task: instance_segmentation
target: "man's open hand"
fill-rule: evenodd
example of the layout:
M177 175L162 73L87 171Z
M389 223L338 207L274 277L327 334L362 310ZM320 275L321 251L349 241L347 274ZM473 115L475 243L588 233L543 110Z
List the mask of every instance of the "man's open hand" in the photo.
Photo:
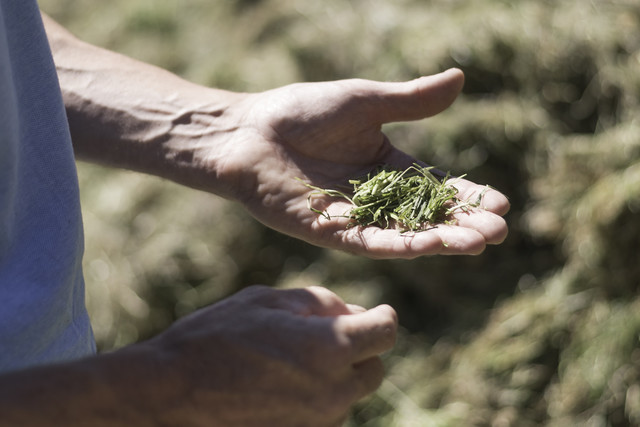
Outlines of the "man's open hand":
M328 220L308 209L307 200L313 190L303 185L296 177L318 187L329 188L347 184L348 180L365 174L382 164L405 168L418 161L394 147L381 130L382 124L394 121L416 120L434 115L448 107L459 93L463 83L463 74L458 70L450 70L441 74L401 83L384 83L356 79L331 82L296 84L258 94L247 95L235 108L242 112L241 124L222 146L224 155L217 148L210 164L214 165L217 177L228 186L228 194L242 202L256 218L273 228L317 245L339 249L371 257L392 258L411 258L423 255L442 254L478 254L489 244L501 243L508 232L502 216L510 208L507 199L499 192L465 180L455 181L461 200L475 201L484 192L480 206L467 212L456 213L456 225L440 225L424 232L402 234L395 230L386 230L376 227L347 227L349 219L337 217ZM351 206L346 200L326 196L314 198L314 204L333 215L347 215ZM206 153L201 164L208 165Z

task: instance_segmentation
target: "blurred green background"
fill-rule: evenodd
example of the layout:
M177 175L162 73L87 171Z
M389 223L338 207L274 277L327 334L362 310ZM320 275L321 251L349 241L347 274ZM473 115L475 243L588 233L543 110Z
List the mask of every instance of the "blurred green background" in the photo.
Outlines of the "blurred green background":
M239 91L258 91L294 82L356 77L383 80L404 80L458 66L467 74L464 93L447 112L425 121L387 126L386 131L394 143L429 163L498 188L511 198L510 235L503 244L475 257L430 257L409 261L375 261L312 247L264 228L231 202L151 177L79 163L87 246L84 264L88 284L87 299L100 349L107 351L146 338L164 329L175 319L255 282L280 287L323 284L351 302L367 306L390 302L398 311L402 328L397 347L384 358L389 374L379 391L356 406L346 426L623 426L640 424L640 255L640 2L633 0L500 1L426 0L240 0L236 1L188 0L40 0L41 7L82 39L158 65L198 83Z

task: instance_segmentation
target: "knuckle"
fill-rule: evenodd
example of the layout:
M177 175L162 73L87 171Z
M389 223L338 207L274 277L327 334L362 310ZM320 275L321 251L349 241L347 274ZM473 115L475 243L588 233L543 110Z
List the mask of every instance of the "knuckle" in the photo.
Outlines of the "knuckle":
M383 333L381 334L381 338L387 346L391 346L396 343L397 336L398 322L398 318L396 313L394 309L389 306L381 306L381 310L386 310L387 314L385 318L380 321L380 328Z
M244 295L254 297L258 297L263 295L273 290L269 286L259 284L254 284L256 285L251 285L244 288L237 293Z
M320 298L327 301L336 303L337 302L342 302L342 299L336 294L332 291L324 287L315 285L313 286L309 286L307 289L315 295Z

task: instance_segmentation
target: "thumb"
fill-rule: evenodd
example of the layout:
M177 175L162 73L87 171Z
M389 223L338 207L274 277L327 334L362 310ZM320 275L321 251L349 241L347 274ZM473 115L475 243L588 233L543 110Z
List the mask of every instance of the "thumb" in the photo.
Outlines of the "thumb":
M423 77L405 82L378 82L378 86L373 91L381 101L372 113L374 120L381 124L397 121L406 121L423 119L437 114L449 107L454 101L462 89L464 82L464 75L461 70L453 68L439 74Z

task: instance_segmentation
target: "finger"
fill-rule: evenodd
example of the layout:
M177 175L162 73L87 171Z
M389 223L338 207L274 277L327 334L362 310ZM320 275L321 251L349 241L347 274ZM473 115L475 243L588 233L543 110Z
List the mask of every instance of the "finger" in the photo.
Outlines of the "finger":
M392 348L395 343L398 324L397 316L395 310L387 305L381 305L364 312L336 318L335 325L336 330L341 331L347 338L351 348L351 362L355 364L376 356Z
M486 244L494 245L502 243L508 235L508 228L505 220L500 216L488 211L480 209L470 209L472 210L458 212L453 215L456 226L474 230L481 234Z
M304 316L335 316L351 314L352 310L338 295L325 288L316 286L305 288L281 290L282 294L282 304L290 311L296 314Z
M462 227L458 225L438 224L438 225L426 231L420 233L431 233L438 236L442 243L442 249L438 254L447 255L477 255L483 252L487 243L482 233L472 228Z
M374 392L381 384L384 378L385 371L383 363L379 357L373 357L357 363L353 367L354 378L353 382L356 386L356 394L358 400Z
M351 252L372 258L389 259L398 258L411 259L423 256L442 254L479 254L485 249L486 243L482 234L472 229L441 224L426 231L401 233L394 229L381 229L377 227L355 227L342 232L340 247Z
M504 240L508 232L506 223L500 216L481 210L472 210L466 213L460 212L454 216L458 221L456 225L439 224L423 231L415 232L404 232L394 229L385 229L375 226L362 227L358 226L348 227L350 221L345 218L318 218L316 224L318 234L323 236L320 244L376 259L392 259L396 258L411 259L423 256L442 254L462 254L475 255L483 252L487 244L497 244Z
M476 184L468 180L452 178L449 182L458 189L458 198L461 200L471 202L479 202L479 208L489 211L501 216L505 214L509 211L510 205L508 198L498 191L490 187Z
M458 69L451 69L442 73L430 76L423 77L407 82L379 82L377 88L377 95L383 101L372 114L375 121L379 123L387 123L397 121L403 121L416 120L432 116L439 113L449 107L460 93L464 83L464 74Z
M362 313L367 311L367 309L361 306L352 304L347 304L347 306L351 314Z

